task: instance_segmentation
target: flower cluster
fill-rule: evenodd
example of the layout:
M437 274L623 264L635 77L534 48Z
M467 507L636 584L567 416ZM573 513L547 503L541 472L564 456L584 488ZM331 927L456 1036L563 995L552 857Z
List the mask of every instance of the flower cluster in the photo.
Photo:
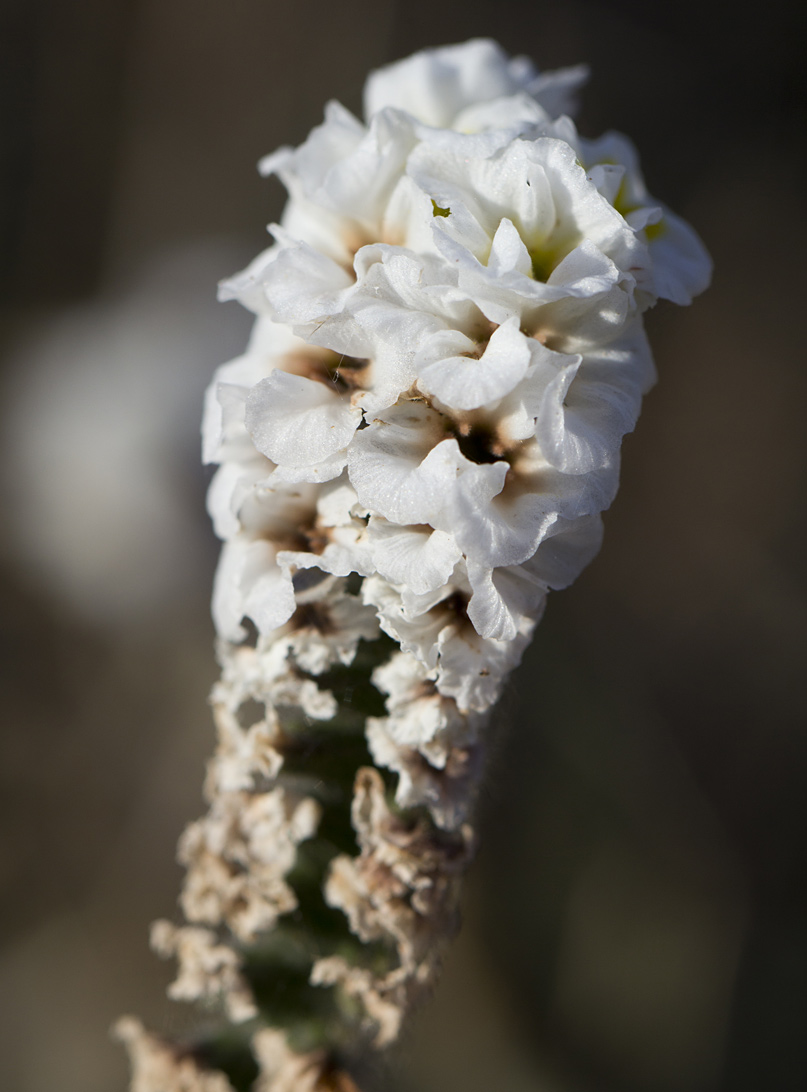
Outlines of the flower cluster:
M362 576L361 598L403 650L382 676L391 716L370 726L376 760L402 772L414 751L433 767L446 765L446 738L473 744L475 717L491 707L530 638L549 589L567 586L599 548L602 513L617 489L620 441L633 427L654 370L641 316L659 297L685 304L709 282L709 260L698 238L684 222L647 194L631 143L614 133L592 142L579 136L567 113L586 70L576 68L540 75L525 58L510 59L490 40L423 52L369 76L363 123L334 101L301 148L282 148L261 162L262 172L280 177L291 195L271 247L221 290L257 313L248 353L219 369L207 398L204 457L221 465L210 490L210 511L224 544L214 597L215 624L227 642L243 640L245 617L270 641L300 611L300 600L323 574ZM402 774L404 802L435 802L425 778L419 795Z
M490 40L416 54L369 76L363 123L335 102L302 146L269 155L260 168L281 178L291 195L271 247L221 289L258 316L247 352L219 369L205 399L204 458L217 465L208 507L223 545L212 601L224 675L212 694L219 740L205 786L211 809L182 836L185 927L156 923L152 943L181 964L173 997L222 1000L231 1018L247 1027L260 1090L355 1088L326 1052L291 1049L295 1036L249 1022L268 1018L261 983L298 972L313 991L311 1027L326 1028L324 1046L342 1041L358 997L376 1046L394 1041L406 1012L437 976L440 941L455 928L459 880L475 841L469 821L490 711L542 613L548 591L569 585L600 547L602 513L616 494L621 438L633 428L654 370L641 316L659 297L685 304L709 282L710 262L694 231L646 192L632 145L622 136L583 140L568 117L584 68L539 74L525 58L510 59ZM143 1092L170 1078L182 1089L230 1089L196 1057L178 1055L131 1020L121 1026ZM318 936L316 922L338 910L348 935L337 943ZM319 1001L329 988L338 1000L325 1019ZM343 838L349 805L354 837Z

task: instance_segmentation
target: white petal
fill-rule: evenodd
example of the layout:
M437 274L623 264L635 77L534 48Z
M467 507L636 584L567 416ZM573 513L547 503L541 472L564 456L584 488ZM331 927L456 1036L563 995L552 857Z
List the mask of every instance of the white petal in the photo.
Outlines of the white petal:
M295 610L294 594L290 578L282 572L275 560L275 549L269 542L236 538L224 544L215 577L212 610L217 630L224 639L238 642L247 635L240 622L245 615L253 619L260 633L268 633L286 622Z
M426 593L447 583L461 555L451 536L441 531L434 531L429 527L399 527L379 517L371 517L368 529L368 538L375 567L380 574L393 583L405 585L407 589L417 594Z
M596 555L602 543L603 529L601 516L596 513L576 520L558 519L552 527L549 535L543 540L534 556L523 564L522 569L531 578L556 591L569 586Z
M354 521L358 526L333 529L329 534L327 543L317 552L282 550L278 553L278 564L286 570L318 568L325 572L338 576L346 576L352 573L358 573L363 576L369 576L375 571L371 551L364 534L364 525L358 521Z
M285 245L277 251L274 259L262 272L261 289L274 318L289 324L299 333L309 333L315 330L318 322L342 309L346 292L352 287L354 280L343 267L305 243L296 243L291 239L284 239ZM275 226L276 235L280 231Z
M304 144L295 150L284 147L262 158L259 164L259 171L264 177L276 172L285 181L289 178L300 178L309 193L316 192L332 165L348 157L357 147L366 133L365 127L340 103L332 101L326 105L324 122L312 130Z
M531 80L527 86L529 91L550 116L573 115L576 111L577 92L588 79L590 71L587 65L581 64L543 73Z
M492 276L500 276L514 271L524 276L530 276L532 271L532 264L529 252L518 230L511 220L505 217L501 220L493 238L488 259L486 264Z
M246 403L246 426L258 450L278 464L296 467L311 465L328 458L347 447L361 419L361 410L323 383L277 370L253 388Z
M392 407L355 436L348 453L348 474L362 505L401 525L429 523L433 514L443 509L446 491L452 488L463 460L455 441L442 439L446 434L442 416L420 401L407 401Z
M252 464L243 464L235 462L225 462L217 470L209 486L207 497L207 510L213 522L214 530L217 536L222 539L233 538L243 527L239 517L243 503L258 482L265 481L272 469L272 465L258 456Z
M518 320L514 318L494 331L484 352L478 360L465 355L450 356L421 368L418 384L423 390L437 397L441 403L458 410L470 410L498 401L514 389L526 373L534 346L518 329Z
M303 466L277 466L272 474L273 481L279 483L326 483L340 477L345 468L347 457L346 452L342 450L317 462Z
M354 219L371 234L367 241L373 241L372 234L376 234L384 218L391 196L402 174L407 156L415 141L411 121L394 111L384 111L371 118L369 131L352 153L335 160L317 193L318 199L341 213Z
M691 226L668 210L664 208L662 219L646 231L649 241L648 245L653 262L653 289L658 296L680 305L687 305L711 284L712 262L704 245Z
M650 351L640 322L636 321L618 339L600 349L590 349L582 356L568 357L569 364L560 368L555 379L549 381L532 408L536 420L535 435L547 460L556 468L574 474L582 474L609 464L617 453L623 436L635 426L648 375L653 373ZM560 354L552 354L553 359L562 361Z
M575 519L604 510L612 501L618 485L618 453L609 465L584 475L563 474L547 464L536 444L524 443L523 450L498 494L482 503L474 494L472 472L464 473L449 500L450 515L447 522L459 547L469 560L491 569L522 563L533 554L558 518ZM476 472L492 470L508 463L474 467Z
M277 256L279 247L274 244L257 256L244 271L223 280L219 284L218 297L220 301L238 300L242 305L260 316L269 316L269 309L263 289L264 277Z
M414 620L407 617L399 593L379 575L373 575L363 581L362 594L364 602L377 608L377 616L382 629L400 643L402 650L413 654L421 663L430 668L436 667L439 652L437 641L445 622L440 614L427 614Z
M525 91L517 94L499 97L488 101L472 104L461 111L454 120L454 128L464 134L486 132L490 130L503 131L511 139L523 134L535 135L551 124L550 114Z
M481 638L469 625L462 628L447 627L440 633L440 642L437 686L440 693L453 697L461 711L484 712L497 702L509 673L518 664L531 636L532 623L524 623L524 629L511 640L498 641Z
M358 504L358 499L355 491L345 477L327 483L320 492L317 501L317 511L322 524L327 527L351 526L353 519L353 510Z
M468 577L473 589L473 594L468 605L468 615L478 633L483 637L499 641L509 641L514 639L526 618L536 622L540 619L545 601L547 588L526 566L492 569L468 562Z
M364 88L365 116L369 118L382 108L391 106L405 110L427 124L442 128L451 125L458 113L470 104L496 98L511 93L528 84L535 78L535 69L526 58L511 60L497 43L489 39L475 39L462 44L421 51L406 59L371 73Z

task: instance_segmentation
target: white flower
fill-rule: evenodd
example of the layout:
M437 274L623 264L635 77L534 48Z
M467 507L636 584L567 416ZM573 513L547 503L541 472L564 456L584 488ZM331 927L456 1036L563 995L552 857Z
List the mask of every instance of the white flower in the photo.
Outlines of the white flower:
M477 741L484 719L476 715L465 716L460 713L454 701L441 695L436 687L438 672L427 667L412 654L403 651L393 655L389 661L373 672L372 681L377 688L387 695L386 703L392 735L400 744L419 749L437 766L444 766L448 748L452 746L467 746Z
M296 151L284 148L260 161L261 174L276 173L287 187L291 196L281 223L288 236L302 240L348 269L356 252L367 243L384 242L403 246L418 238L417 212L431 208L404 173L407 157L417 140L411 120L397 111L386 110L375 114L366 127L338 103L329 103L323 124L313 130L306 142Z
M371 75L365 93L366 123L335 102L299 149L284 148L261 161L261 171L279 175L291 195L271 247L221 289L259 315L247 354L220 369L208 394L204 431L206 459L219 463L208 503L224 545L213 598L217 628L231 643L245 639L245 617L259 630L255 659L274 663L262 692L316 709L332 708L320 691L307 693L300 670L316 675L335 662L351 662L359 640L385 630L403 651L374 677L388 697L388 717L372 719L367 732L374 755L399 773L399 802L426 802L442 822L458 816L482 716L497 699L543 611L549 590L568 585L600 547L602 513L617 491L621 437L632 429L655 373L641 318L660 295L683 303L708 282L709 260L693 231L647 194L633 146L615 133L593 142L581 138L567 114L584 68L540 75L526 58L511 59L491 40L423 52ZM359 599L342 584L352 574L363 582ZM450 792L438 771L452 768Z
M419 356L434 335L458 330L471 337L480 337L490 330L490 323L469 296L457 286L455 273L442 259L431 254L415 254L402 248L379 245L362 247L355 260L356 283L342 293L339 303L328 309L321 300L317 305L306 302L304 312L288 311L285 316L300 329L306 328L303 320L309 312L316 314L316 321L309 324L310 336L337 353L368 360L357 399L365 410L371 412L388 407L415 382L418 376ZM267 281L267 296L273 297L273 285Z
M432 614L461 573L464 618L481 642L522 643L550 588L568 580L597 549L601 513L616 493L621 437L633 427L654 371L640 316L660 293L681 300L706 284L709 263L695 234L648 196L630 143L616 135L585 142L567 116L570 92L585 78L583 68L539 76L529 60L511 60L490 40L424 52L371 75L365 92L366 125L335 102L300 149L285 148L261 161L263 173L277 173L291 193L274 245L223 289L258 312L257 334L246 356L221 369L206 414L206 450L223 463L211 488L210 505L219 533L228 540L217 580L215 611L220 630L234 640L246 614L264 635L284 627L296 608L293 575L304 569L373 578L365 587L384 624L433 666L440 658L440 685L479 702L479 688L452 681L470 653L454 656ZM316 494L332 481L349 490L348 507L326 527ZM430 606L416 609L412 597L436 595Z
M510 639L502 641L483 637L477 632L467 612L472 594L470 584L460 564L448 583L425 595L414 595L407 589L392 585L377 575L364 581L363 592L365 601L376 607L381 628L392 637L424 667L435 672L435 684L440 694L454 699L461 712L481 712L491 707L499 697L507 675L518 663L532 633L534 620L524 615L520 618L517 630Z
M247 400L245 422L256 449L279 465L296 468L314 481L328 480L339 475L345 464L347 447L361 419L361 409L342 398L336 390L320 382L280 371L276 371L253 387Z
M471 561L467 563L468 582L473 592L467 606L467 614L480 636L500 641L514 640L526 619L539 620L544 606L547 590L567 588L598 552L602 538L602 520L596 513L572 521L560 518L555 521L532 557L518 565L493 568Z
M601 297L618 283L630 297L635 282L649 264L645 246L587 176L568 143L548 136L533 140L515 140L488 156L476 155L457 140L455 148L438 147L424 141L411 153L408 168L414 179L446 214L434 217L433 230L436 246L458 269L460 287L465 288L491 320L501 322L514 313L531 321L538 307L571 296L577 298Z
M542 373L529 397L525 391L525 400L534 414L535 434L543 455L554 468L575 475L585 474L608 465L626 433L632 431L639 414L641 397L653 380L654 370L649 346L641 322L634 321L623 328L619 336L610 342L586 348L574 355L544 352Z
M306 593L297 594L298 606L285 638L296 662L302 670L318 676L335 663L349 664L353 661L360 639L372 640L378 637L379 629L375 614L356 596L345 592L343 579L325 580Z
M374 569L390 583L403 585L416 594L423 594L447 583L462 555L452 536L444 531L434 530L426 524L404 525L390 522L382 517L374 515L370 517L367 534L368 547L371 552Z
M644 238L653 261L652 294L684 306L708 287L711 277L711 260L701 240L688 224L648 193L639 165L638 155L632 143L623 135L612 132L595 141L586 141L576 137L575 143L586 165L589 175L637 234Z
M602 459L600 465L584 475L563 473L551 465L531 431L536 421L514 396L512 404L495 403L489 411L464 418L450 416L418 400L400 401L358 434L348 454L350 479L363 506L398 525L426 525L449 534L464 557L492 568L517 564L530 557L558 518L574 519L601 511L609 504L617 485L618 449Z
M357 434L349 452L348 472L361 504L369 511L399 525L428 524L441 530L441 521L447 520L446 504L449 497L460 488L461 474L474 470L474 464L462 454L455 438L451 437L450 420L428 405L424 399L402 399L382 414L375 416L369 426ZM485 477L490 480L488 500L501 490L506 466L495 469L491 466L482 468Z
M585 65L540 75L527 57L509 58L498 44L488 39L476 39L463 44L422 51L406 59L371 73L365 87L365 115L370 118L385 107L393 106L405 111L430 126L464 130L475 108L481 105L487 106L523 93L535 98L551 116L571 112L574 92L586 80L588 73Z
M289 367L288 363L301 354L311 355L311 347L294 335L288 327L263 317L255 322L247 351L244 355L218 368L206 392L202 431L204 463L252 457L254 448L244 427L244 403L250 388L278 367Z
M472 410L498 401L512 391L524 377L538 346L520 333L517 319L513 318L496 328L482 346L458 330L441 331L430 337L418 354L418 388L454 410Z

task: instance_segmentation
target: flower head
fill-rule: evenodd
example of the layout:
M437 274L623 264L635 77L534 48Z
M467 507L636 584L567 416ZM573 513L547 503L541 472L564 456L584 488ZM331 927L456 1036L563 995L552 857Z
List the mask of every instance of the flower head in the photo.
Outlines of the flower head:
M291 196L271 249L223 289L257 311L271 338L256 337L256 350L223 370L218 389L219 453L230 464L211 492L211 506L227 542L219 583L233 604L216 611L229 635L236 633L238 610L250 614L264 633L293 611L292 572L306 562L342 574L353 571L416 594L449 588L458 564L475 603L468 616L483 642L494 632L515 641L518 623L494 624L482 602L515 566L530 565L545 541L557 541L608 506L616 490L621 436L632 428L654 372L641 317L660 294L682 302L708 281L709 261L694 232L646 194L633 145L615 134L585 142L564 113L584 75L582 68L540 75L528 60L508 58L494 42L480 40L418 54L370 75L365 94L366 122L330 103L324 121L298 150L283 149L261 163L285 182ZM335 551L283 548L274 502L287 497L287 511L302 528L316 524L317 491L335 479L354 491L355 507L345 517L337 567L328 559ZM591 551L569 551L582 564Z

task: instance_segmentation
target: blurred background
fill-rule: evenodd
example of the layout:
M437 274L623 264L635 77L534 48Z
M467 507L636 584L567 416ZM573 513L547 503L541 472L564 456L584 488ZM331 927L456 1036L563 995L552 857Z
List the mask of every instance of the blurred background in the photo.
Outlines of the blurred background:
M0 441L4 515L0 559L4 720L0 742L0 1088L20 1092L124 1092L127 1067L107 1028L125 1010L168 1032L183 1018L163 994L172 972L146 946L150 920L175 915L180 876L173 849L184 823L200 813L203 766L214 740L205 698L215 673L207 599L218 547L207 524L197 438L202 392L216 364L242 351L251 321L235 304L215 304L215 281L241 267L265 245L264 227L282 208L282 188L253 169L261 154L304 138L331 96L357 111L366 71L417 49L485 34L547 68L587 61L593 70L579 122L586 136L616 127L637 141L651 191L695 224L716 260L714 287L689 310L660 307L647 319L661 378L625 448L622 491L607 518L604 550L572 590L556 596L504 704L482 808L482 850L466 889L464 932L448 957L444 982L377 1085L391 1092L752 1092L807 1088L807 820L805 498L807 378L800 335L807 222L804 195L804 6L772 0L745 22L718 0L497 0L496 4L454 0L295 0L0 0L0 232Z

